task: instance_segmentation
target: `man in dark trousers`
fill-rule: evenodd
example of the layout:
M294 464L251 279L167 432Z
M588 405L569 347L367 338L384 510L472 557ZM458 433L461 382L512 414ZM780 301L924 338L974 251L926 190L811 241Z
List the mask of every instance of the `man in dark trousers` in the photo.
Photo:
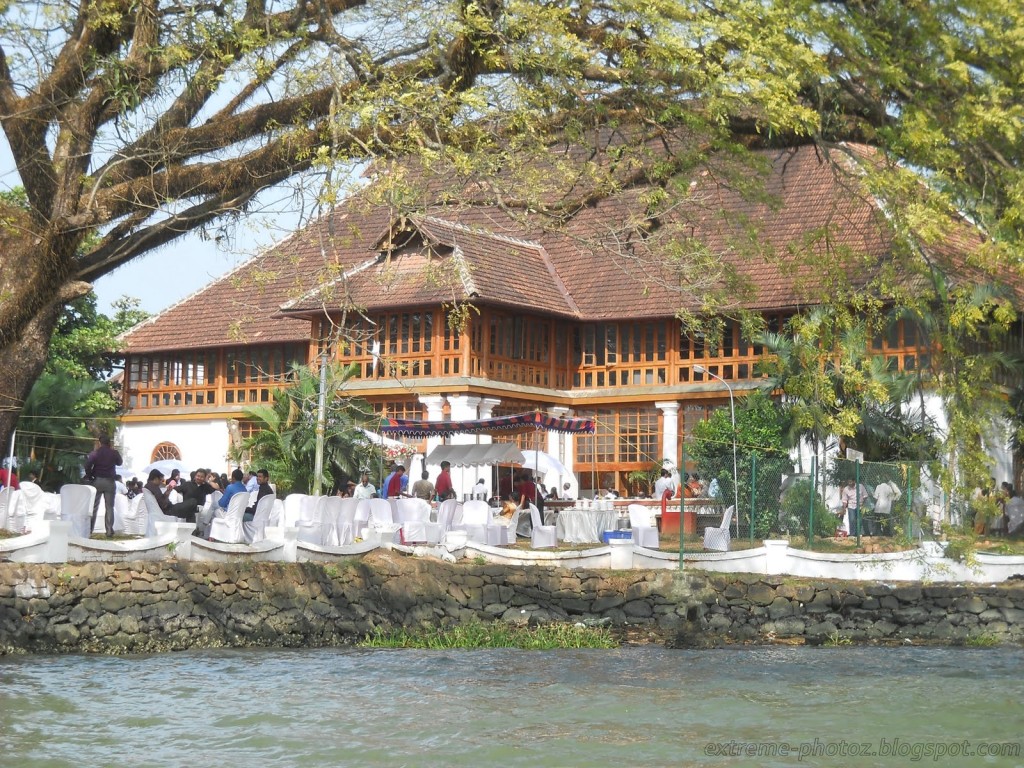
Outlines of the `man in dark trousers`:
M205 504L207 496L215 490L207 481L207 474L203 468L195 472L192 480L187 481L180 486L179 490L184 500L171 506L167 514L180 518L188 522L195 522L197 513Z
M94 530L96 517L101 497L105 505L105 515L104 519L106 538L114 538L114 499L116 492L116 475L115 468L122 463L122 458L118 451L112 448L110 437L102 434L98 439L98 443L96 447L87 457L85 468L86 477L90 478L96 489L96 494L90 527L90 531Z

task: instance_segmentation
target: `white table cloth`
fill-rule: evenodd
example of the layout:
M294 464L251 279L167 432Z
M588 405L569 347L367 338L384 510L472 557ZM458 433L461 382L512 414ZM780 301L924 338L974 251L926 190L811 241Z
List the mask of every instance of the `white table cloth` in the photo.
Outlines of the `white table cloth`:
M607 530L615 530L617 526L618 514L615 510L587 510L574 508L561 511L557 514L556 531L558 540L570 543L600 543L603 532Z

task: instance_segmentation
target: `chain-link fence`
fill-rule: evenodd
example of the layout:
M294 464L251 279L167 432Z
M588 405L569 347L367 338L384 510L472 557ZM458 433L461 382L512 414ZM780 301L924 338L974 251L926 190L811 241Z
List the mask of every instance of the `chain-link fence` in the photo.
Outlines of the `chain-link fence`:
M696 457L684 457L688 472L683 479L689 489L682 500L684 544L700 550L706 528L721 527L727 508L735 507L729 523L731 540L753 544L771 538L789 539L813 547L816 540L844 537L887 537L910 543L935 532L946 514L945 500L927 465L919 462L888 463L856 462L835 457L820 468L815 458L805 467L794 466L791 457L738 449L734 455L728 451L695 451Z

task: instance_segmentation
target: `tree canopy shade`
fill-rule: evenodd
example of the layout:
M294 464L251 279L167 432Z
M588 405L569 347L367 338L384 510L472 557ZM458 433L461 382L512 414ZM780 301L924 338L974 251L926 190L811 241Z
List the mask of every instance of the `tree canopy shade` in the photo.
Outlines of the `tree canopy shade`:
M950 207L965 212L992 237L973 255L976 269L1017 273L1024 198L1020 159L1024 118L1024 8L1004 0L834 0L706 0L697 4L671 0L542 1L512 0L227 0L185 4L160 0L41 0L0 5L0 120L29 203L0 210L0 445L5 440L45 359L47 343L65 304L88 290L89 282L186 233L244 213L261 190L313 170L324 183L317 203L329 206L337 200L337 180L365 163L412 157L426 166L449 166L506 206L542 210L556 223L560 214L631 183L660 184L701 166L708 157L766 144L818 143L824 150L848 139L877 146L879 160L863 167L871 193L884 200L896 231L942 246ZM631 130L605 163L574 162L577 174L591 176L555 202L536 193L544 176L529 159L557 138L585 145L601 130L629 124ZM920 195L923 178L936 194ZM904 257L921 260L909 246Z

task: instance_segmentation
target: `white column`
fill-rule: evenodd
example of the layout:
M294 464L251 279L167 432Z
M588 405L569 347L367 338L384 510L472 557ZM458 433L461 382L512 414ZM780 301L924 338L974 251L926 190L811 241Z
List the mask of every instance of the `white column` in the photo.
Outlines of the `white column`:
M455 421L474 420L479 418L478 411L482 398L477 396L461 395L448 395L448 400L450 407L450 420ZM458 495L457 498L462 499L464 494L469 493L477 478L470 469L452 467L452 479L453 485ZM450 442L454 444L473 444L478 442L478 437L474 435L453 435Z
M441 395L418 395L419 402L427 408L427 421L441 421L443 418L443 407L445 398ZM432 450L442 443L443 437L428 437L427 441L426 454L429 455ZM415 480L410 478L410 485ZM425 465L425 455L424 457L424 467Z
M679 446L678 442L679 432L679 413L680 403L674 402L656 402L653 404L663 412L662 460L670 463L672 467L677 467L679 460Z
M501 403L501 399L491 398L481 398L479 405L479 414L477 418L482 419L487 419L492 417L493 413L493 409ZM479 435L479 442L482 444L489 444L493 442L493 437L490 435Z

